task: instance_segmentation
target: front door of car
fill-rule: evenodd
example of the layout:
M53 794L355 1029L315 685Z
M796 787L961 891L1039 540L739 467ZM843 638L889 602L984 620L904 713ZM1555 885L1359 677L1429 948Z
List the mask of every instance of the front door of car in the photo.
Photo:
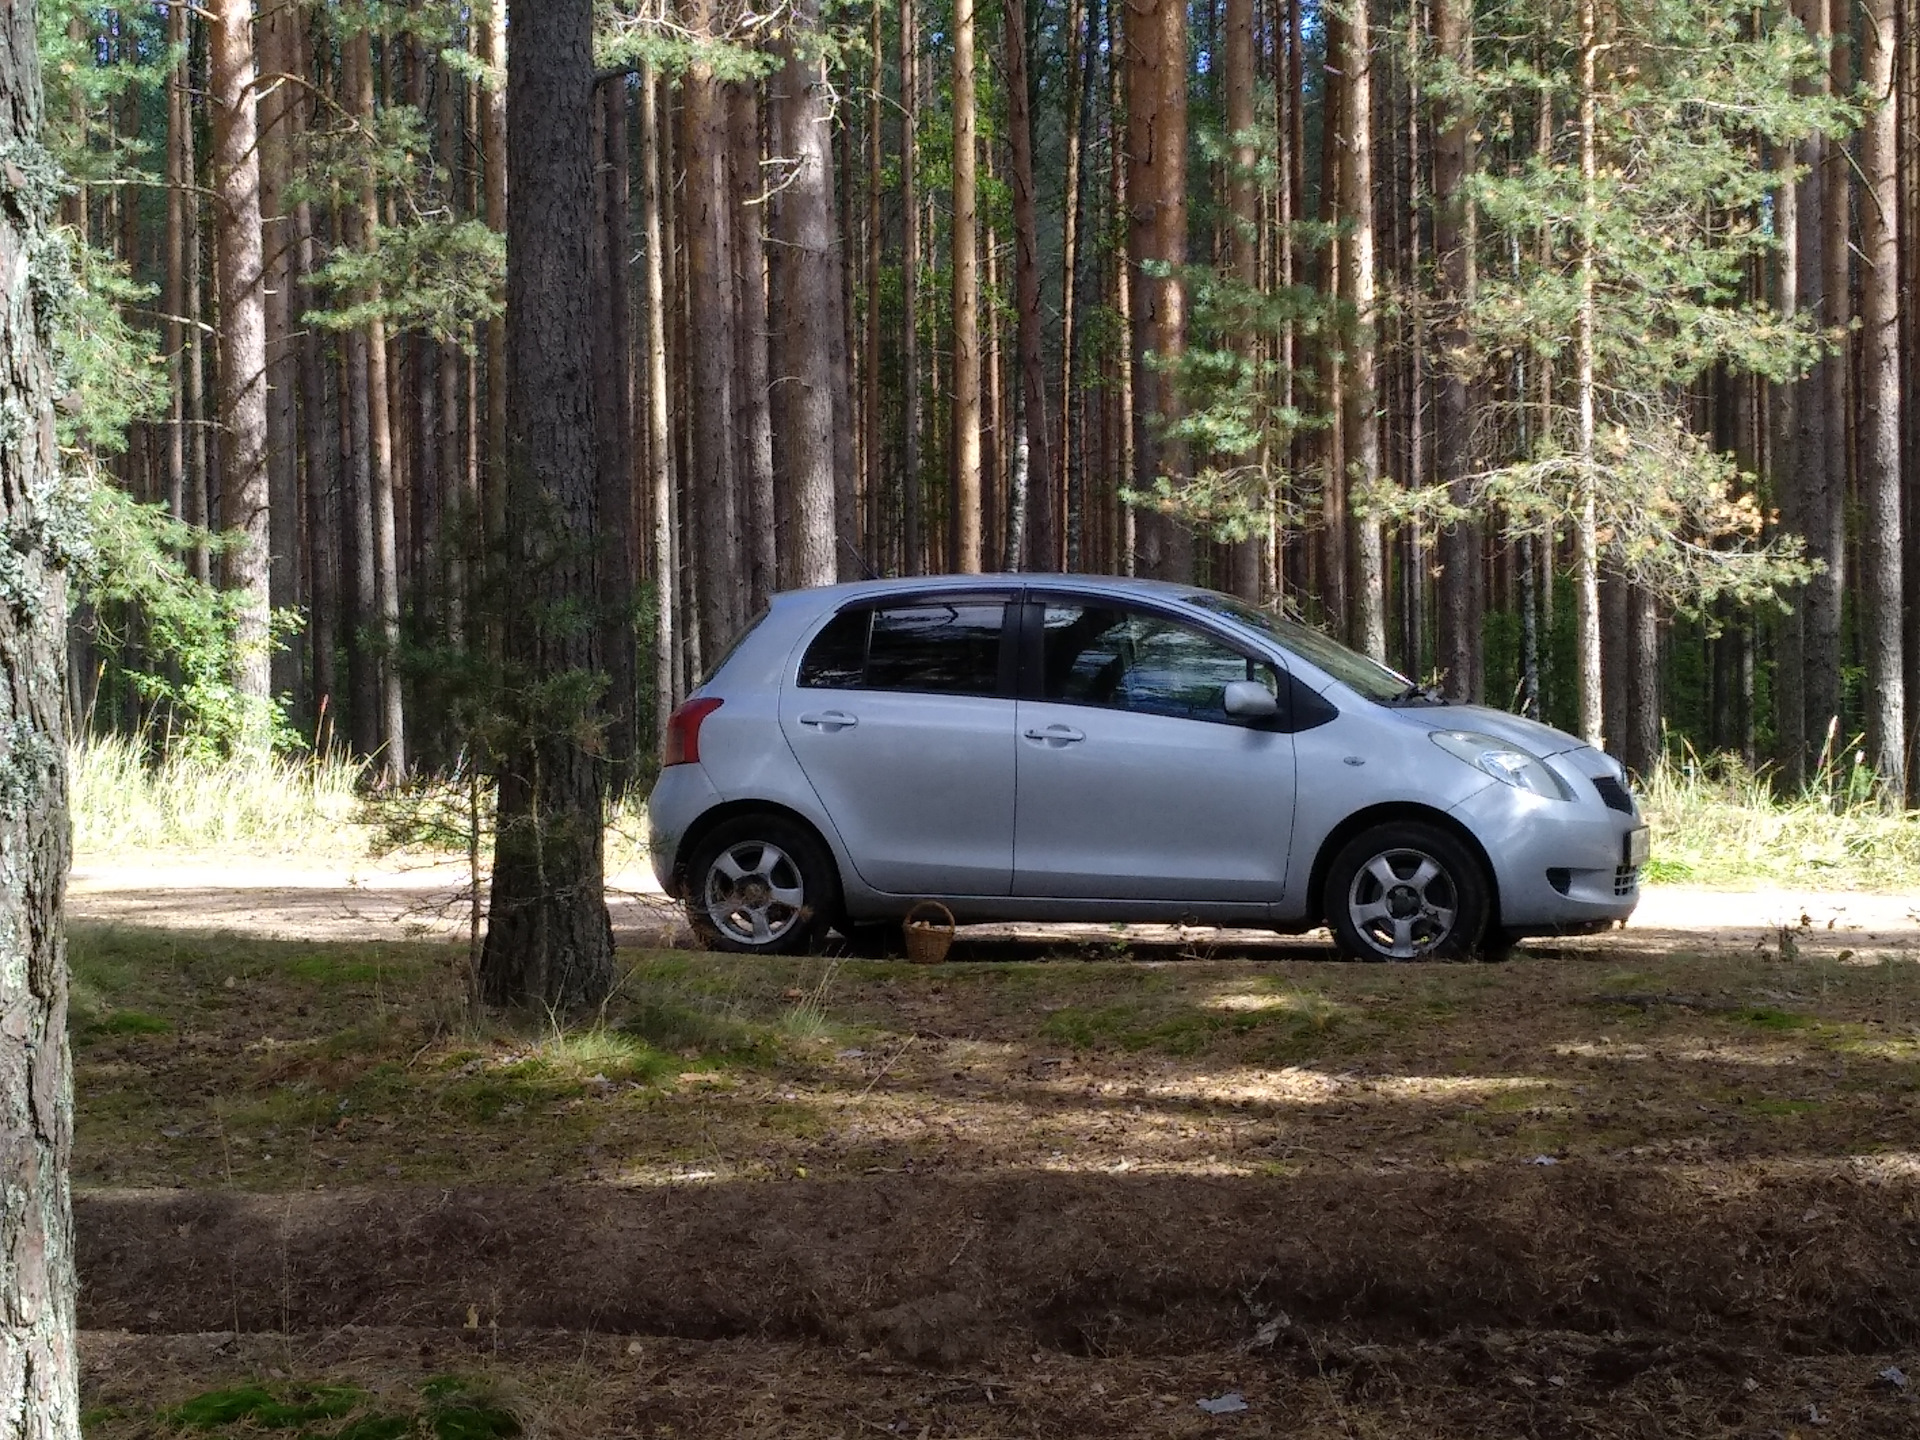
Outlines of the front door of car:
M1227 682L1253 678L1284 697L1275 668L1194 625L1099 598L1060 597L1029 603L1026 671L1018 711L1014 894L1041 897L1273 903L1281 897L1287 871L1295 798L1295 748L1283 720L1251 721L1228 716L1222 698Z
M1006 896L1011 886L1014 816L1014 649L1002 643L1008 596L962 594L886 601L844 609L807 645L794 682L782 692L780 710L782 732L837 831L860 878L876 890L903 895Z

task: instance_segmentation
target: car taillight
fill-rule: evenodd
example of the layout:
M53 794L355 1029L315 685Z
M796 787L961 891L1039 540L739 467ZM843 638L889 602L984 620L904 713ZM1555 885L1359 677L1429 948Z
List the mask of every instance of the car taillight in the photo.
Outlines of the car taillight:
M723 704L720 698L695 698L687 701L675 710L669 718L661 762L663 767L699 762L699 732L704 719Z

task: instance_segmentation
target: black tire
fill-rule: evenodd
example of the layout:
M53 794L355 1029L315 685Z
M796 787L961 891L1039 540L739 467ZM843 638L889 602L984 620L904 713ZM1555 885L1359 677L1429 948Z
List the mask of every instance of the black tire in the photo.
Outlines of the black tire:
M1341 951L1355 959L1372 962L1465 959L1477 953L1488 930L1491 907L1489 882L1480 862L1459 840L1436 826L1408 820L1374 826L1346 842L1328 868L1322 898L1323 912Z
M685 909L695 934L711 949L748 954L802 954L817 943L838 915L839 879L830 854L809 829L776 814L747 814L724 820L700 842L692 856L684 880Z

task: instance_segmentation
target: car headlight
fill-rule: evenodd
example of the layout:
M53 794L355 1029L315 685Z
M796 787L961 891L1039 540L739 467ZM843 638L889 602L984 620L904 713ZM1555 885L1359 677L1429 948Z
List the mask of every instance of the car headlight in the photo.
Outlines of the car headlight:
M1506 785L1543 798L1570 801L1576 798L1564 781L1538 758L1503 741L1481 733L1461 731L1434 731L1430 738L1443 750Z

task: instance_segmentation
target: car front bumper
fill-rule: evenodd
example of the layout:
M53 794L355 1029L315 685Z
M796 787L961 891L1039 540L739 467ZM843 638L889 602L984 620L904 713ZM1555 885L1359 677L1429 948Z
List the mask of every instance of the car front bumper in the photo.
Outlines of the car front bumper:
M1630 836L1645 825L1640 816L1610 809L1596 799L1546 800L1495 782L1454 807L1452 814L1478 837L1491 862L1498 891L1500 926L1512 936L1588 931L1628 919L1639 901L1639 867L1631 862Z

